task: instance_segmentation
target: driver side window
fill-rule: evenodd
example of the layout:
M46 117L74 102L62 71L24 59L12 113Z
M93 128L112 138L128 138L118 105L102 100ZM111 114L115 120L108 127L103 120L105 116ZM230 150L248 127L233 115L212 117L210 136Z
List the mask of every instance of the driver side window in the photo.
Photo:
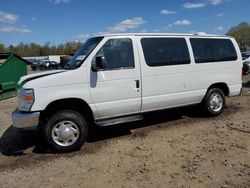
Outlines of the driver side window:
M125 38L121 38L123 39L112 39L108 40L98 52L96 56L99 57L104 57L106 65L106 70L114 69L127 68L134 68L134 56L132 43L131 39Z

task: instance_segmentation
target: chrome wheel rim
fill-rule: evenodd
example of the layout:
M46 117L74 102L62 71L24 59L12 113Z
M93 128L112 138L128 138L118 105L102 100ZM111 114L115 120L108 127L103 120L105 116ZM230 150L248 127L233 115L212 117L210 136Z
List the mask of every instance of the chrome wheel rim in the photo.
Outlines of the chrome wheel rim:
M61 146L70 146L76 143L78 139L80 134L79 130L77 126L74 122L70 121L62 121L58 123L53 127L51 134L53 141L57 144Z
M210 98L209 105L210 109L214 112L218 112L222 109L223 105L223 99L221 95L217 93L213 93L215 94L212 94Z

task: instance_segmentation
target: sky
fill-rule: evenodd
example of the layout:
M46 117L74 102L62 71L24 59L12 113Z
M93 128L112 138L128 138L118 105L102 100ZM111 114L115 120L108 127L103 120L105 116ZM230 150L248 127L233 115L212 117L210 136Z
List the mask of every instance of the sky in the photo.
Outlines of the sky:
M49 42L50 45L56 45L70 41L83 41L92 36L104 33L137 32L163 32L171 33L176 32L180 33L199 32L205 32L211 34L224 34L232 27L244 21L250 23L250 0L0 0L0 42L7 46L10 45L17 45L22 42L27 43L35 42L41 45Z

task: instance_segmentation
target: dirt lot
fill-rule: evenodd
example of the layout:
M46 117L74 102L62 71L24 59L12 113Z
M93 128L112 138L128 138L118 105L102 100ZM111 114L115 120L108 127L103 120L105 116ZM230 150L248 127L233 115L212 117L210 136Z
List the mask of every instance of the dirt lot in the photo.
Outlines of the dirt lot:
M227 99L227 107L222 115L214 118L201 117L193 108L176 109L155 113L147 114L144 121L112 127L96 129L95 135L91 136L86 144L77 152L65 154L51 154L41 146L32 146L40 140L36 133L30 132L22 132L15 130L11 127L6 131L11 135L8 139L5 130L11 125L10 114L17 106L16 98L0 101L0 134L2 143L1 147L7 147L14 148L20 146L20 149L29 148L24 151L24 155L14 156L0 155L0 187L125 187L220 187L224 188L231 187L250 187L250 76L245 76L243 94L239 97Z

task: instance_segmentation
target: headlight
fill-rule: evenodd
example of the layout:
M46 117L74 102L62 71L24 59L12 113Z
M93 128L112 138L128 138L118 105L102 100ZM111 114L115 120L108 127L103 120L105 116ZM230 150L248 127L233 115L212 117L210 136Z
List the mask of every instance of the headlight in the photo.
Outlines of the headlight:
M34 90L32 89L26 89L22 88L18 90L18 101L19 107L18 107L20 111L30 111L33 104L35 100L34 94Z

